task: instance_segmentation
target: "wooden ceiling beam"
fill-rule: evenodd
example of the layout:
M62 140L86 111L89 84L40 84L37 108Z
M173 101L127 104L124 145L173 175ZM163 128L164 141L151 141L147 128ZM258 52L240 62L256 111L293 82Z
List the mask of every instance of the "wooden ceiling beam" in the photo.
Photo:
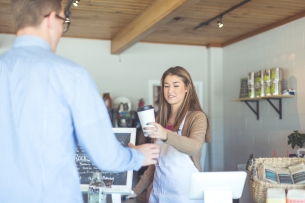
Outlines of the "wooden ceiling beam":
M125 27L114 36L111 41L111 54L119 54L121 53L136 43L144 38L155 30L161 25L165 24L171 20L179 14L190 6L196 4L201 0L156 0L152 5Z

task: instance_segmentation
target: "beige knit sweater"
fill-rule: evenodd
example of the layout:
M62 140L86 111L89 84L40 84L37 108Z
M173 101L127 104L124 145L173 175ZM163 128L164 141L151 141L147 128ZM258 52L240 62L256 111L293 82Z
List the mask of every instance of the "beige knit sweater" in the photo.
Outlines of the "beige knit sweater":
M200 111L189 111L187 114L184 125L182 131L182 136L174 132L167 130L167 135L168 139L164 143L171 145L177 150L188 155L193 162L198 171L202 171L201 164L200 165L201 151L202 147L205 141L206 134L207 130L207 119L204 113ZM137 185L133 188L134 192L138 195L142 193L153 181L155 169L155 165L150 165L141 178Z

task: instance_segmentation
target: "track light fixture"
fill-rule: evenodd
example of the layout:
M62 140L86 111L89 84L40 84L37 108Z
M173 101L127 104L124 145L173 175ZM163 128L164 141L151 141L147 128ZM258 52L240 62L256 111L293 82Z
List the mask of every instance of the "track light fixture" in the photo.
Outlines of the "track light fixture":
M221 28L223 27L222 19L222 15L221 17L220 15L218 23L218 27Z
M219 28L223 27L222 18L224 15L230 12L247 3L251 1L252 0L243 0L242 2L236 5L220 14L212 18L205 22L200 23L199 25L194 28L194 30L196 30L202 27L204 27L208 26L211 22L216 20L219 19L218 24Z
M74 6L77 7L78 7L79 1L81 0L75 0L73 3Z
M66 7L64 12L65 16L65 25L67 25L66 30L67 28L66 32L68 30L71 22L70 21L70 11L72 4L77 7L80 1L81 0L69 0L67 7Z

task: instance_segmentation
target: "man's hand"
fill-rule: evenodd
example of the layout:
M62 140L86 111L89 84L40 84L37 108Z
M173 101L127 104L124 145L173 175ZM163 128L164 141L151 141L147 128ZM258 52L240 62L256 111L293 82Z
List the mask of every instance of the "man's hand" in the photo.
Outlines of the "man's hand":
M145 166L155 164L157 163L157 160L155 160L159 157L160 147L158 145L154 144L144 144L136 146L134 144L130 143L128 145L129 147L140 151L144 156L144 161L142 165L143 166Z

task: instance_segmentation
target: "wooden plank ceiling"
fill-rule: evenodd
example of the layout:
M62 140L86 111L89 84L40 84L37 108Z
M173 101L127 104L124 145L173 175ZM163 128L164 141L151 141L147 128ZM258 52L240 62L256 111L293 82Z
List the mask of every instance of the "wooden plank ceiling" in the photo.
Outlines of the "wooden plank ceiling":
M70 37L112 40L112 53L118 54L139 41L157 43L179 44L209 46L217 46L222 47L254 35L292 21L305 16L305 0L253 0L223 16L224 27L218 29L217 20L211 22L209 26L194 30L194 27L218 15L243 1L244 0L81 0L78 7L71 6L71 25L69 30L63 37ZM14 33L14 30L10 8L10 0L0 0L0 33ZM65 8L69 0L63 0L63 5Z

